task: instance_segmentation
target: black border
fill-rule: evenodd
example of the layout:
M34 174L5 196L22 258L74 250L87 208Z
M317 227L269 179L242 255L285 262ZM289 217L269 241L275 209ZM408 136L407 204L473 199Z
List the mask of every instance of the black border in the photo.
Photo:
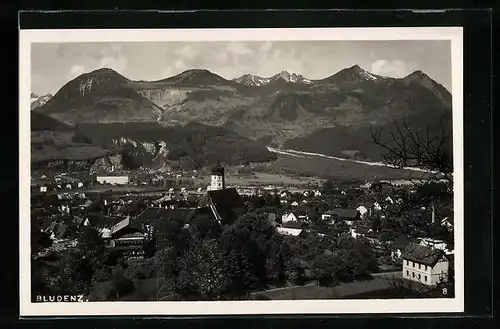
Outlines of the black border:
M410 10L375 11L365 10L348 11L343 10L233 11L192 11L172 13L153 11L142 12L132 11L101 11L97 12L81 11L43 13L39 12L23 12L19 14L21 29L71 28L198 28L317 27L377 27L412 26L464 26L464 133L465 217L464 227L465 241L465 313L455 316L484 317L491 316L493 304L492 265L492 160L492 88L491 81L492 59L492 11L487 10L449 10L434 12L417 12ZM229 317L237 321L238 326L253 324L278 326L305 325L331 325L339 315L299 315L278 317L239 316ZM378 318L398 317L387 322L400 323L400 318L441 317L437 314L420 315L410 314L376 314ZM349 318L350 326L366 324L366 316L339 316ZM98 324L96 320L81 322L62 320L61 324L92 325ZM421 324L428 323L438 326L442 320L423 318ZM201 319L196 320L192 318L182 323L190 326L202 324ZM51 321L46 321L49 328L56 324ZM15 310L19 311L18 298ZM28 320L33 324L39 320ZM173 322L180 325L180 319ZM453 314L445 314L449 319ZM208 317L218 319L222 317Z

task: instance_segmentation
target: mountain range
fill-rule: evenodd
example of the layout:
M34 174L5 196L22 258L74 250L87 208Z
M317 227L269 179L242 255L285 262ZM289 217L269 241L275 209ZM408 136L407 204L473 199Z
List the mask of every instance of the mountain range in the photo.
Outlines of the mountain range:
M31 103L31 109L36 108L46 103L49 99L53 97L53 95L49 94L43 95L41 96L35 93L31 93L30 99Z
M291 73L287 71L283 71L269 78L264 78L256 75L246 74L238 78L231 80L247 86L252 86L257 87L265 85L273 82L280 81L280 80L284 82L304 84L308 84L312 83L312 81L303 77L301 74Z
M346 151L354 151L369 159L379 160L381 154L375 145L368 143L368 127L374 126L389 129L393 122L405 119L417 130L426 126L437 127L435 123L451 117L451 95L448 90L421 71L416 71L403 78L395 78L373 74L355 65L322 79L316 80L308 79L301 75L284 71L268 78L247 74L230 81L208 70L191 69L169 78L156 81L133 81L111 69L105 68L83 74L67 83L52 97L32 110L72 126L92 125L93 129L120 131L125 134L123 129L116 129L116 124L127 124L128 129L144 124L155 124L155 133L148 142L154 143L160 140L169 145L173 145L167 140L173 131L184 136L181 130L202 135L209 131L212 139L215 130L219 136L230 136L222 143L240 141L243 156L230 160L235 163L256 161L269 157L261 154L254 159L255 147L262 146L286 147L344 156ZM100 136L94 143L105 144L120 137L113 132L106 143ZM445 130L451 133L451 120L445 120ZM140 135L135 134L134 138L145 141ZM147 135L146 129L139 129L143 135ZM201 129L202 124L213 128ZM196 147L208 147L205 143ZM246 157L247 152L253 156ZM188 157L195 153L189 152Z

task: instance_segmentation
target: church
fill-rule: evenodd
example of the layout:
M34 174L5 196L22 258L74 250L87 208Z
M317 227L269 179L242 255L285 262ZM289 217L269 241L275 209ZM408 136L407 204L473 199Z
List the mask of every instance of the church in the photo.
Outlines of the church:
M225 181L224 168L218 164L211 169L211 180L206 193L199 201L196 208L169 208L149 207L136 217L132 219L128 217L117 224L108 232L106 239L110 248L128 258L142 257L147 256L150 245L152 252L164 246L167 234L176 224L183 225L194 225L205 228L215 225L223 226L232 224L235 220L246 212L245 204L235 188L226 188Z
M211 176L210 185L208 186L206 194L200 199L198 206L199 212L203 209L210 211L217 222L222 225L228 225L232 223L246 211L244 203L241 197L238 193L235 188L226 188L225 183L225 174L224 169L219 163L211 169Z

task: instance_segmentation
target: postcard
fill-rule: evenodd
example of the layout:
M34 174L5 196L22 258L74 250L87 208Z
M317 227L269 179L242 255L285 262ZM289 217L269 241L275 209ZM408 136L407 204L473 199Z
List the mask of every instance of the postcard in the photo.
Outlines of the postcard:
M461 27L398 27L390 28L51 30L20 30L20 139L20 316L125 316L274 314L445 313L464 311L463 188L463 47Z

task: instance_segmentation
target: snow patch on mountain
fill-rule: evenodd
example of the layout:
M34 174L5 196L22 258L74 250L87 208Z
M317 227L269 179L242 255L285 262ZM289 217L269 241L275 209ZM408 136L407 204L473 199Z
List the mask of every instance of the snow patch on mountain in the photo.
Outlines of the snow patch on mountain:
M53 97L53 95L52 94L48 94L44 95L41 96L35 93L31 93L30 98L31 109L38 107L43 105Z
M256 75L246 74L238 78L232 80L236 82L244 85L251 86L262 86L274 81L281 80L286 81L284 82L292 83L311 84L312 82L311 80L307 79L301 75L296 73L285 71L283 71L269 78L264 78Z
M279 73L270 78L271 81L275 81L281 79L287 82L294 83L311 83L311 81L305 78L301 75L296 73L285 71L283 71Z

